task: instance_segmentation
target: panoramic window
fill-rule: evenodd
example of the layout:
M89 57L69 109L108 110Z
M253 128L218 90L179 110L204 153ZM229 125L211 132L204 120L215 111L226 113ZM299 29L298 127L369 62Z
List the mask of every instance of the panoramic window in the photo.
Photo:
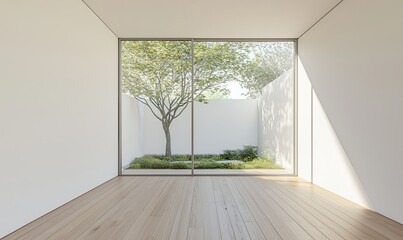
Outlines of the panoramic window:
M121 41L121 83L122 87L121 116L122 121L121 130L122 164L123 174L286 174L293 173L294 163L294 41L206 41L202 40L186 41Z

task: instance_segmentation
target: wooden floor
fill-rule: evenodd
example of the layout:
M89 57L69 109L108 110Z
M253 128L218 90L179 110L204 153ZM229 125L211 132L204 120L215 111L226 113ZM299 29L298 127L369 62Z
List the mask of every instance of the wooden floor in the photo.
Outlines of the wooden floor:
M4 239L86 239L171 239L175 240L186 239L319 239L403 239L403 225L361 207L311 184L302 181L295 177L209 177L205 176L193 177L166 177L128 176L116 178L29 224L8 236Z

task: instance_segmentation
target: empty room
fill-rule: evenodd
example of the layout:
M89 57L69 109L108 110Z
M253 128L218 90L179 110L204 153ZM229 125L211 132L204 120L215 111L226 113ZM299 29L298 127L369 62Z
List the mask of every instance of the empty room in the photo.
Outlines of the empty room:
M110 239L158 240L207 239L290 239L403 240L403 45L403 2L399 0L197 0L35 0L0 0L0 238L6 240L82 239L87 240Z

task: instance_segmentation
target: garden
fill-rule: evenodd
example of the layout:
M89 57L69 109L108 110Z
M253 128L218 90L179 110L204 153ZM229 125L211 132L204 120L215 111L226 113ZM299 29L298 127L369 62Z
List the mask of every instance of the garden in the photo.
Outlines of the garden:
M258 148L255 146L245 146L241 149L231 150L224 150L222 154L198 154L194 156L194 168L197 169L281 169L281 167L272 160L264 157L259 157L258 152ZM134 159L128 169L192 169L191 155L187 154L180 154L168 156L162 155L146 155Z

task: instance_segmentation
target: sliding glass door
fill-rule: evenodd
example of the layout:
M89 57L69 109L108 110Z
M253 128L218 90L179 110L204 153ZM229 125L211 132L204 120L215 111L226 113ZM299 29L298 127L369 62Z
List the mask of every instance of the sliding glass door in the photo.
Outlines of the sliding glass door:
M294 163L294 41L212 41L197 39L180 41L133 40L121 41L121 141L123 174L262 174L293 174Z
M294 74L293 70L294 54L294 42L238 41L197 41L194 45L194 73L195 87L195 105L194 109L195 129L195 174L263 174L292 173L294 158L293 154L294 148L293 143L294 133L293 129L294 101Z

